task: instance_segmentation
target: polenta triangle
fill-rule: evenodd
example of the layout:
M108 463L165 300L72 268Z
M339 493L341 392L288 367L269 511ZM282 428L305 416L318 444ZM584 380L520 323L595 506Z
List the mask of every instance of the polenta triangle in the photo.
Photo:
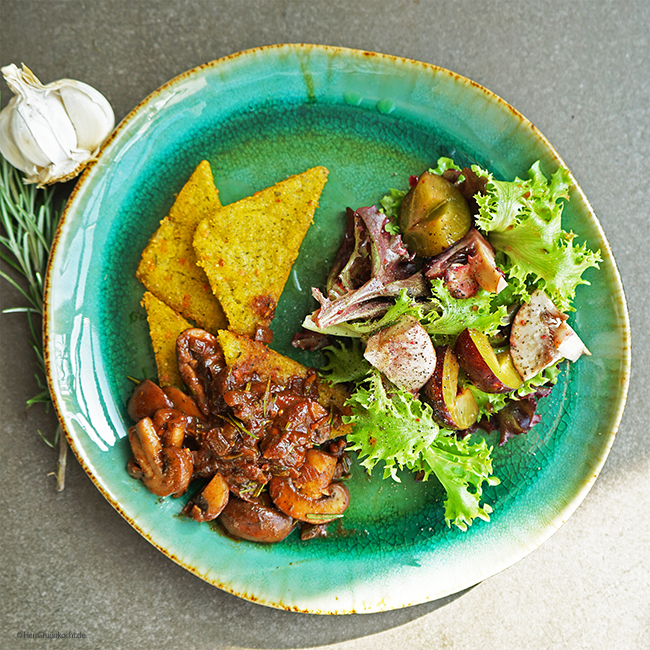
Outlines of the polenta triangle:
M143 253L136 275L150 292L174 310L199 326L211 332L227 327L227 321L221 306L212 291L204 271L196 265L196 257L192 243L195 229L198 223L215 209L221 206L209 163L203 160L198 166L180 192L169 213L161 222Z
M298 253L303 239L310 225L328 174L324 167L315 167L278 183L251 196L216 210L200 222L195 231L194 242L198 265L204 269L213 290L225 312L232 331L252 338L258 326L267 327L273 318L278 301Z
M181 379L178 367L176 345L177 337L192 325L170 307L149 292L145 292L141 303L146 309L150 335L158 374L158 382L161 387L172 386L183 389L184 385Z

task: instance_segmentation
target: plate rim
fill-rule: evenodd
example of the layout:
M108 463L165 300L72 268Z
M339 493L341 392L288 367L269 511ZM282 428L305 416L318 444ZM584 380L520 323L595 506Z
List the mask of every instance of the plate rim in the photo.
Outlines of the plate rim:
M66 226L68 215L74 212L77 200L103 153L140 112L175 85L203 70L213 68L244 57L252 57L279 50L318 50L330 55L341 54L351 57L375 57L393 64L419 66L432 73L442 73L458 82L472 86L491 100L497 102L533 131L558 164L568 169L555 149L542 133L516 109L495 93L464 76L437 65L388 54L335 46L297 43L261 46L237 52L197 66L174 77L145 97L122 119L90 165L84 171L73 188L57 228L48 262L44 295L43 335L47 380L54 408L69 445L85 472L106 499L135 530L167 557L206 582L222 590L244 599L280 609L318 614L360 613L355 610L335 611L319 611L309 607L304 609L279 602L266 602L257 596L237 591L230 586L204 575L159 544L132 518L127 514L121 504L113 498L98 476L89 467L81 449L77 448L75 438L66 424L62 406L58 403L52 370L55 353L50 347L49 337L51 321L50 310L50 280L62 233ZM606 247L617 289L616 297L620 305L620 323L622 335L621 384L618 395L617 408L611 418L612 426L589 481L584 481L561 512L561 521L547 524L542 533L537 535L532 545L536 548L549 538L575 511L583 501L600 473L616 437L624 411L630 382L631 350L631 336L629 314L624 289L616 262L602 227L581 187L569 171L576 191L589 214L602 243ZM521 551L519 556L476 580L475 584L509 567L530 553L533 549ZM460 591L455 589L427 600L435 600ZM365 612L377 612L396 608L378 606Z

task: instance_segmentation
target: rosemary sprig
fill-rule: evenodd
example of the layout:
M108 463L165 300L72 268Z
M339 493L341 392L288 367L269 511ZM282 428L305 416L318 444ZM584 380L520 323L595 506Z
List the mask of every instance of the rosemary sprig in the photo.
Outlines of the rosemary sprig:
M26 305L8 309L2 313L26 313L29 333L29 343L35 354L37 371L34 375L41 392L26 401L27 408L39 402L49 408L51 397L47 386L42 334L42 322L44 302L44 286L47 263L60 215L54 205L54 188L39 189L35 186L24 184L22 174L10 165L4 158L0 157L0 259L25 279L20 283L0 268L0 276L20 293L26 301ZM59 425L51 439L38 432L42 439L52 448L58 447L59 452L56 475L58 492L64 489L67 443Z
M246 429L244 425L238 420L233 416L229 414L223 415L217 414L217 417L232 424L236 428L244 434L257 440L258 436L252 432Z
M317 522L321 521L328 522L331 520L343 518L344 514L328 514L310 513L306 513L306 519L310 521Z

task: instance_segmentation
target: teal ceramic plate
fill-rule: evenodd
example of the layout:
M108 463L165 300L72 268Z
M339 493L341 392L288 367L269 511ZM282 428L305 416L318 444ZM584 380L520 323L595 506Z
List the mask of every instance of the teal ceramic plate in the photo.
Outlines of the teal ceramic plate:
M524 175L538 158L548 174L562 162L544 137L506 102L467 79L431 65L372 53L308 45L285 45L252 50L210 63L176 78L151 95L122 122L94 165L84 173L64 214L51 261L46 304L46 346L51 392L72 448L92 480L123 517L162 552L203 579L235 595L270 606L313 613L375 612L437 599L476 584L524 557L557 530L584 498L602 467L615 435L626 396L629 367L629 328L623 292L612 255L596 218L577 184L564 213L567 226L605 257L600 271L587 274L592 286L578 287L577 312L570 320L593 354L566 369L551 396L542 402L543 421L528 434L495 451L495 472L502 482L485 494L494 511L491 522L477 521L467 533L444 526L441 488L432 481L418 484L405 475L401 484L368 477L358 468L351 484L352 505L328 538L302 542L295 533L279 545L267 546L232 540L214 528L178 516L185 499L158 499L125 473L128 454L126 401L132 386L127 376L156 375L141 302L143 289L134 276L140 253L197 163L209 159L223 203L232 202L311 166L324 165L331 171L315 218L280 303L274 325L276 349L304 361L289 345L290 337L313 306L309 288L322 283L342 235L344 208L375 204L389 187L405 187L411 174L419 173L445 154L464 164L476 162L505 180Z

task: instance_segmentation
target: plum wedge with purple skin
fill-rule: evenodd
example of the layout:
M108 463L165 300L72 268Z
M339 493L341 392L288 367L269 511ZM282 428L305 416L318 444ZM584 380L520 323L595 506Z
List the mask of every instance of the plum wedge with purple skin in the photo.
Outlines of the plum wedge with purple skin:
M421 398L431 406L435 417L443 426L459 430L465 430L472 426L477 420L479 411L476 401L469 388L458 389L459 364L455 354L450 346L443 346L437 349L437 363L436 368L432 376L421 391Z
M431 279L442 277L447 287L455 298L467 298L475 295L479 287L490 293L498 294L508 286L502 271L496 265L494 251L485 238L475 229L471 229L464 237L449 248L427 262L423 270L425 277ZM459 277L468 278L472 281L467 289L457 287Z
M524 382L513 364L509 349L497 354L490 344L487 336L482 332L467 327L458 337L454 347L460 365L477 388L488 393L503 393L510 392L520 387Z

